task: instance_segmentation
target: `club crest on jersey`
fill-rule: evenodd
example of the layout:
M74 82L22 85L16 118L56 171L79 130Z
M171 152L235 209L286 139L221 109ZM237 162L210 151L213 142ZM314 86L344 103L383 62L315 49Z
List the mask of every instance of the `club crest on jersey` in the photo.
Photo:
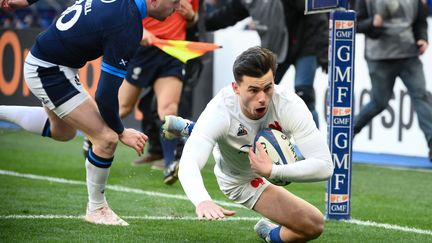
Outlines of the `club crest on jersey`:
M239 124L239 127L237 132L237 136L243 136L248 134L248 133L246 129L243 124Z

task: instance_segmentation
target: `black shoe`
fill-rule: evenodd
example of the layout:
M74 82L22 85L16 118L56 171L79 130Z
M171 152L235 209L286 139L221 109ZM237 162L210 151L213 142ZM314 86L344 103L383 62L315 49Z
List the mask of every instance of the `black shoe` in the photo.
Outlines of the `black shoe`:
M164 171L164 177L163 182L168 185L171 185L175 183L178 179L178 173L179 165L179 161L173 161L171 165L167 168Z

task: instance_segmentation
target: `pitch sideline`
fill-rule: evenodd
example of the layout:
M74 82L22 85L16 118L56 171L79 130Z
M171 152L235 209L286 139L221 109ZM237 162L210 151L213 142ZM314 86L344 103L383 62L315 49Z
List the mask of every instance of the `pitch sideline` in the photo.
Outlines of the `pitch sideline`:
M398 231L420 234L432 235L432 230L419 229L411 227L388 224L378 223L371 221L364 221L353 219L349 220L343 220L339 222L354 224L362 226L375 227ZM82 185L87 185L82 181L72 180L61 178L52 177L29 174L25 174L12 171L0 170L0 175L4 175L30 179L61 183L63 184ZM188 200L186 196L177 194L171 194L149 191L145 191L140 189L132 188L116 185L107 185L107 189L119 192L127 192L167 198L183 200ZM82 219L83 216L65 215L0 215L0 219ZM195 217L180 217L158 216L122 216L126 219L149 220L199 220ZM259 219L258 217L231 217L224 220L233 221L255 221ZM223 206L243 208L243 206L233 203L215 200L215 202Z

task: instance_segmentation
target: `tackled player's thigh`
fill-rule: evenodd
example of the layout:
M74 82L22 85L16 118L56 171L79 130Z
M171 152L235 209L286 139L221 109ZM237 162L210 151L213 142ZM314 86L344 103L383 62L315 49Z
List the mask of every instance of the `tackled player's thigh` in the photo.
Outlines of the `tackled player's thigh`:
M316 207L285 189L285 188L271 184L263 192L252 209L269 219L282 226L280 235L282 240L286 241L301 240L311 240L317 238L322 233L324 226L324 216Z

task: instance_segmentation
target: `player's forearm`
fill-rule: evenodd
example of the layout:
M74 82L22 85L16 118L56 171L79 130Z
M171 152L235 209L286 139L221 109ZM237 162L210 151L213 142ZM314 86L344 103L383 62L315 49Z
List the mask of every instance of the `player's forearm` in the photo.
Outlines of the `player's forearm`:
M201 138L196 134L192 134L190 138L186 142L180 162L179 173L179 179L185 192L187 196L196 207L201 201L211 200L210 196L205 188L201 173L201 169L204 167L213 148L213 144L205 139Z
M326 179L330 178L333 172L333 166L331 161L313 158L300 161L293 164L283 165L273 165L271 174L269 179L284 180L295 182L310 182L328 180Z
M112 130L119 134L123 133L124 127L120 118L119 113L118 95L118 91L123 79L112 75L102 71L95 97L100 113L103 119Z
M304 143L297 144L302 154L306 159L292 164L284 165L273 165L270 177L272 179L280 179L295 182L309 182L327 180L333 173L334 167L328 147L324 140L317 133L314 138Z
M192 203L196 206L200 203L207 200L211 200L210 196L205 188L203 180L198 165L193 166L193 163L187 163L187 161L183 161L185 162L180 162L179 172L178 176L181 184L183 188L186 195Z

